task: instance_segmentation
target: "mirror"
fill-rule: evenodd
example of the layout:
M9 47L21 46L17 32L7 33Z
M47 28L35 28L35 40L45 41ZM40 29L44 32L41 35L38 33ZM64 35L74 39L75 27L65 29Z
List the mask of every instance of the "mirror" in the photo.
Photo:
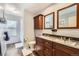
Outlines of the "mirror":
M77 14L77 5L73 4L73 5L63 8L59 10L58 11L57 16L58 14L57 18L58 16L58 28L73 28L77 27L77 16L76 18Z
M44 28L46 29L50 29L54 28L54 13L54 12L47 15L45 15L45 19Z

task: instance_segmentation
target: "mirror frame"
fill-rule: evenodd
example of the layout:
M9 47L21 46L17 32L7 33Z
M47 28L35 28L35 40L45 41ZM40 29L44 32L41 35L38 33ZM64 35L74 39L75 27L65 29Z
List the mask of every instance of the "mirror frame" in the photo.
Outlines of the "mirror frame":
M44 16L44 29L54 29L55 23L54 25L55 21L54 22L55 18L55 13L53 12L51 13L50 13ZM53 28L45 28L45 17L49 15L50 15L53 14L52 16L53 16L52 20L53 22L53 26L52 24Z
M68 6L61 9L57 10L57 28L60 29L78 29L79 28L79 24L78 23L79 23L78 19L79 17L77 17L79 14L79 10L78 12L79 8L79 5L78 7L77 4L78 3L73 3L75 4L72 4ZM76 12L76 16L77 14L76 18L77 22L76 23L76 27L59 27L59 12L66 9L71 7L76 5L77 7L76 9L77 9Z

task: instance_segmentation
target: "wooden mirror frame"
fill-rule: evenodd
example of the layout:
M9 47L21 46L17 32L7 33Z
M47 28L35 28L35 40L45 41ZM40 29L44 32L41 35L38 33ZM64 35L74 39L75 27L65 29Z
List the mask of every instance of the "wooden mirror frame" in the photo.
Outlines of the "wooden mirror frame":
M79 27L79 19L78 21L79 17L78 18L79 14L79 10L78 12L79 8L79 4L75 3L73 4L68 6L58 10L57 13L57 28L60 29L78 29ZM76 24L78 26L74 27L59 27L59 13L60 11L70 7L74 6L77 5L77 6L76 10L77 8L76 15L77 15L76 18L77 21Z
M50 13L44 16L44 29L54 29L55 23L54 25L55 20L54 22L55 18L55 13L53 12L51 13ZM52 14L53 14L52 17L53 15L53 21L52 19L53 22L53 26L52 24L53 28L45 28L45 17L49 15L51 15Z

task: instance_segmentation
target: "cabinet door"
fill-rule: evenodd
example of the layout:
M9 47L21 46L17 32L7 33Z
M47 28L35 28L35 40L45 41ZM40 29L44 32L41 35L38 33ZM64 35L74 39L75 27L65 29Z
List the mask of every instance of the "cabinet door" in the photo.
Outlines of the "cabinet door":
M62 44L61 44L53 42L54 54L54 56L69 56L68 52L67 54L65 48Z
M52 41L44 40L44 46L51 49L53 48L53 45Z
M44 55L47 56L52 56L53 54L52 49L45 48L44 51Z
M43 29L43 16L39 16L39 28L42 29Z
M44 47L41 45L36 45L36 51L39 56L44 56Z
M41 56L45 55L44 54L43 50L44 52L44 48L43 39L41 38L36 37L36 48L35 46L37 54Z
M39 17L35 17L34 20L34 28L37 29L39 28Z
M57 49L55 49L55 56L68 56L70 55L61 50Z
M69 55L70 56L79 56L79 49L74 48L67 46L57 43L53 43L53 47L57 49L56 52L58 50L62 50L58 52L63 52Z
M36 37L36 44L39 45L44 45L44 39Z
M47 56L52 56L53 54L52 48L53 46L52 42L47 40L44 40L44 55Z
M43 29L43 15L39 15L35 17L34 18L34 25L35 29Z

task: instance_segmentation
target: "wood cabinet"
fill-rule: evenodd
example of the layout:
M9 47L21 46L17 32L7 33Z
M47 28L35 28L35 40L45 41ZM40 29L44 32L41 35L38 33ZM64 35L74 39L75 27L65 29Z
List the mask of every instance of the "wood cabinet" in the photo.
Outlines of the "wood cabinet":
M36 36L36 51L38 55L43 56L44 56L44 46L43 42L44 42L42 38L37 38Z
M52 51L53 47L53 43L51 41L45 40L44 41L44 55L47 56L52 56L53 54L53 49Z
M68 56L70 55L61 50L57 49L55 49L55 53L54 56Z
M43 15L41 14L34 17L34 29L43 29Z
M60 52L61 50L60 54L61 52L62 54L68 56L66 55L71 56L79 56L79 50L78 52L79 49L78 49L64 45L54 42L53 43L53 47L56 49L58 49L56 50L55 51L56 55L57 55L57 52L56 51L59 50ZM59 52L58 52L58 56L59 54Z
M54 52L55 52L54 55L57 56L69 56L71 55L66 52L68 50L64 50L65 48L64 46L64 49L62 45L61 47L61 44L53 42Z
M53 56L52 49L45 48L44 51L44 56Z
M36 47L37 47L37 50L36 51L38 55L40 55L41 56L42 55L42 56L52 56L54 54L51 52L52 51L52 42L51 41L45 40L41 38L36 37ZM37 46L39 46L37 47ZM39 48L38 48L39 47Z
M36 49L36 53L40 56L79 56L79 49L78 49L71 47L61 44L47 40L42 38L36 37L36 46L37 46L41 48L37 50ZM37 48L38 47L36 47L36 48Z

